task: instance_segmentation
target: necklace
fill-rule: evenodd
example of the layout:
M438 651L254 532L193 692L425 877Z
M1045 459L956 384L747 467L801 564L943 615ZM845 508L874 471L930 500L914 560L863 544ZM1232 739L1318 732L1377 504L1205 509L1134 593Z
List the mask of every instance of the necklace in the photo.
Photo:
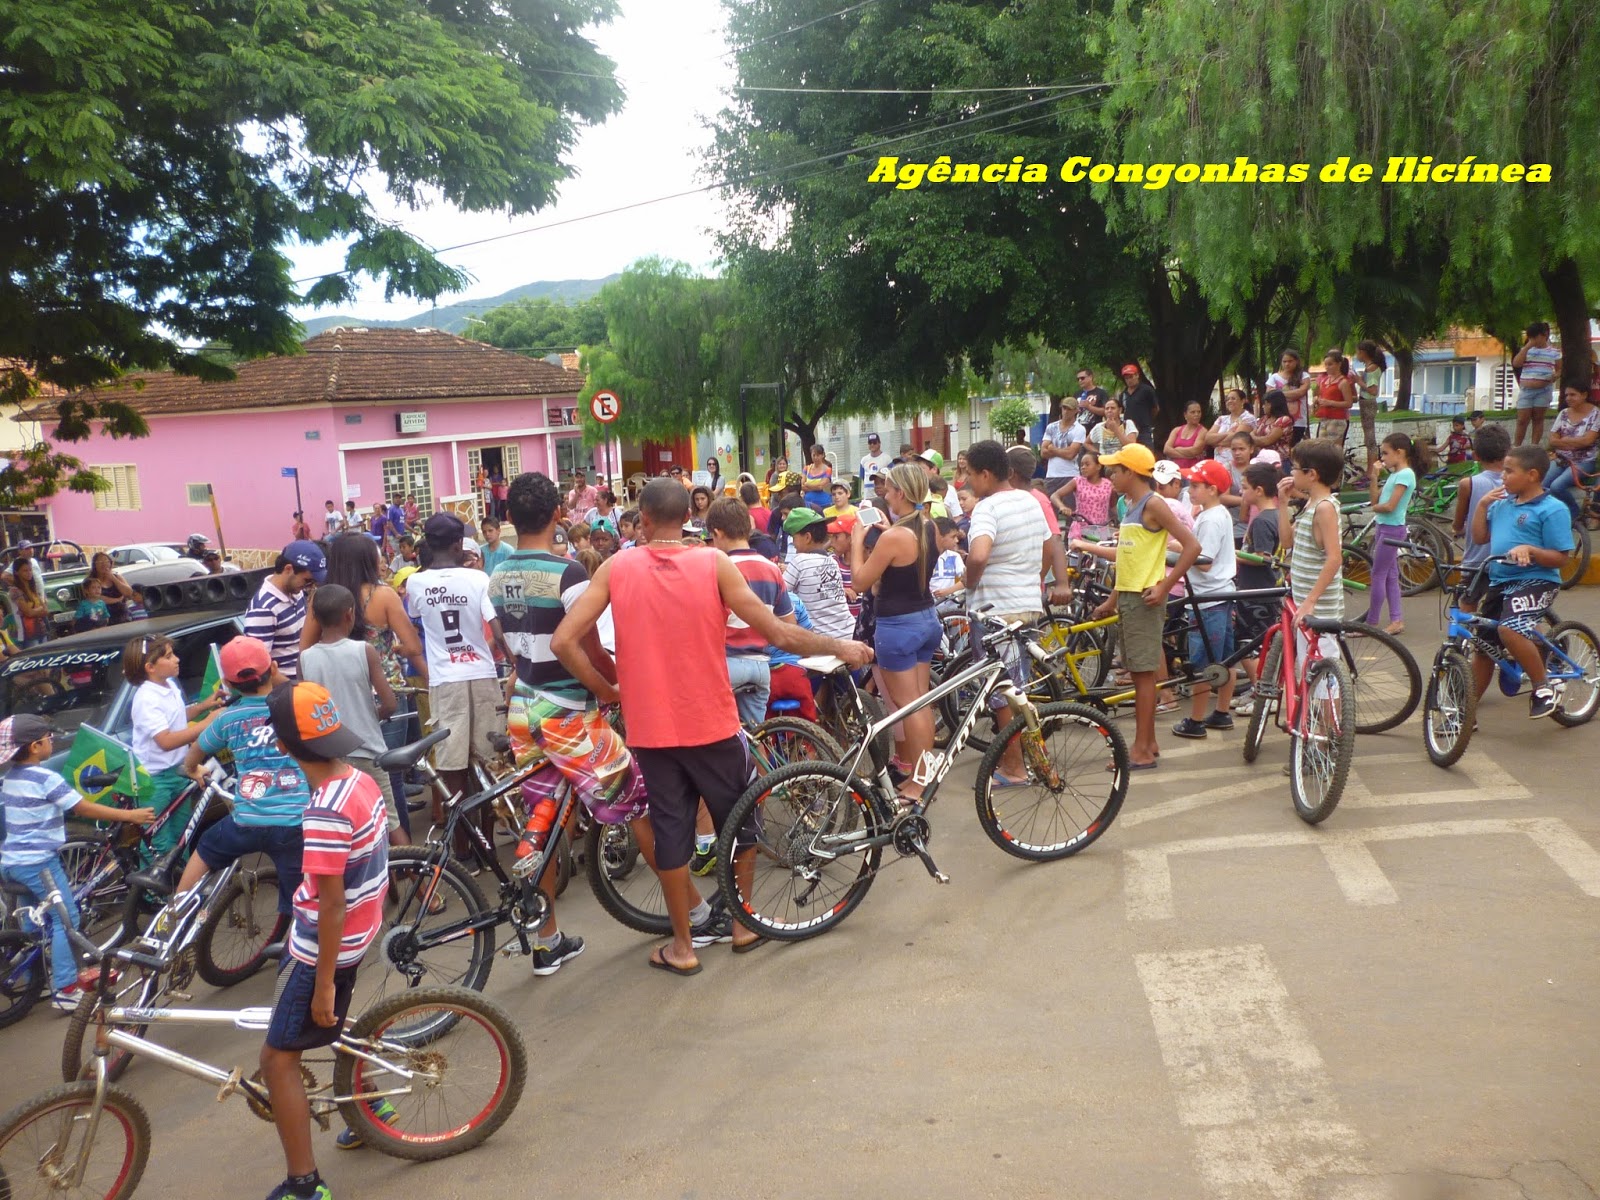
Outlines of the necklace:
M652 539L646 544L651 545L659 545L682 546L681 539Z

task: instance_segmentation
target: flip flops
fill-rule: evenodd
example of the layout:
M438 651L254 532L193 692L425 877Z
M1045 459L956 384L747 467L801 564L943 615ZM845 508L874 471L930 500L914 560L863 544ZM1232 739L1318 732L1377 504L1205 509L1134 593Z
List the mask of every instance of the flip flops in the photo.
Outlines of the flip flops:
M665 957L665 946L653 951L648 961L650 967L668 972L681 977L689 977L699 974L703 969L703 965L697 961L692 967L681 966L670 962Z
M731 950L735 954L742 954L750 952L767 943L770 940L764 936L758 936L750 941L742 943L734 943Z
M1026 778L1015 780L1011 779L997 772L992 776L991 785L991 790L1000 790L1010 788L1018 788L1030 786L1031 781Z

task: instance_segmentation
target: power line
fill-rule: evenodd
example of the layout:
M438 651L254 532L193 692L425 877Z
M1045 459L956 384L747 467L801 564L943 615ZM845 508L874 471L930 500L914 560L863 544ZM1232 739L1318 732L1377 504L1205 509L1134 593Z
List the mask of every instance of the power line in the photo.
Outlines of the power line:
M1029 85L916 88L843 88L730 85L730 90L740 92L815 94L822 95L929 95L993 93L1036 92L1079 86L1072 84L1038 84Z
M724 59L752 48L781 38L824 22L871 6L881 0L862 0L836 12L812 19L780 32L760 38L731 49L721 56Z

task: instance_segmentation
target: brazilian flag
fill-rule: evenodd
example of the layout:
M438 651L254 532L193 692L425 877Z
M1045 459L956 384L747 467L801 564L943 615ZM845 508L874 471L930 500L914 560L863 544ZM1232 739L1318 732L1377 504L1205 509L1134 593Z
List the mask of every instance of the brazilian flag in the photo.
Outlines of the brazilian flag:
M191 703L197 703L210 697L222 682L222 675L217 644L210 645L207 665L199 688Z
M95 802L115 803L114 797L124 797L134 802L133 807L153 806L154 800L154 784L148 772L139 765L131 747L88 724L79 727L70 746L62 774L85 799ZM118 775L117 781L107 788L92 790L82 786L81 775L87 768Z

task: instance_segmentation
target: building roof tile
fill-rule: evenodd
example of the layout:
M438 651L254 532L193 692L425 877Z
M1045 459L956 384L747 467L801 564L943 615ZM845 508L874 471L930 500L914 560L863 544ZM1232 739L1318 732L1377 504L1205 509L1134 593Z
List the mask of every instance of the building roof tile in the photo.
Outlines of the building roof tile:
M457 398L553 396L576 396L584 386L584 376L577 371L434 329L335 327L305 341L303 354L268 357L239 364L233 381L210 383L169 372L133 373L100 392L115 394L144 415L163 415L345 403L408 403ZM55 407L47 403L33 407L25 419L49 418Z

